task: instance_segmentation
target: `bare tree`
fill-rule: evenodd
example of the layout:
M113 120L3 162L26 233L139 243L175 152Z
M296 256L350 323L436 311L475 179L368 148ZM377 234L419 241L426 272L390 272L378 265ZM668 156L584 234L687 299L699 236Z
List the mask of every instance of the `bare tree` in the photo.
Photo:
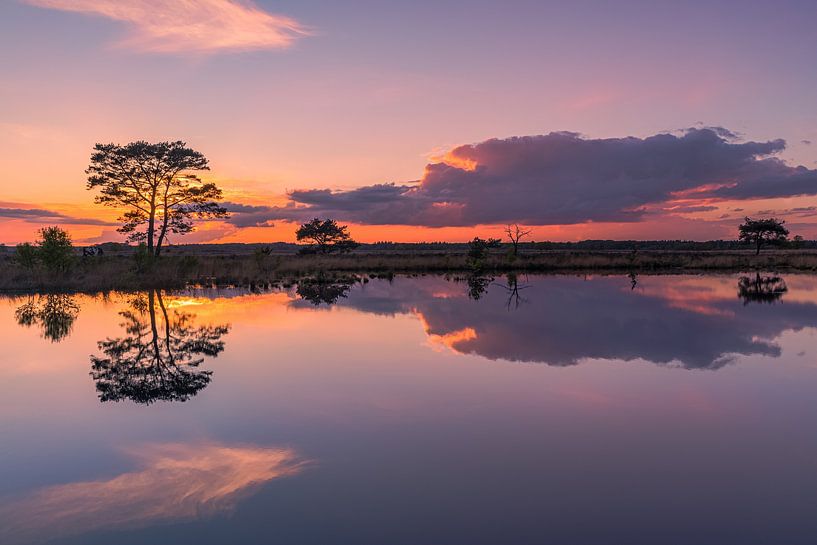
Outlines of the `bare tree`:
M515 258L518 254L518 247L521 240L531 234L532 230L523 227L517 224L506 225L505 232L509 239L513 247L513 255Z

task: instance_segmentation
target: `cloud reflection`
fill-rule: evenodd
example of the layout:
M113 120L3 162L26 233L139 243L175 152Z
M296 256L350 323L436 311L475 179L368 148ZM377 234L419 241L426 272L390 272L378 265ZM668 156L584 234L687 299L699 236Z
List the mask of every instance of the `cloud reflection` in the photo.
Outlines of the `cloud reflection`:
M355 288L337 304L380 315L411 314L418 316L431 342L464 354L475 354L491 359L544 363L556 366L573 365L587 359L646 360L657 364L678 366L690 369L717 369L735 360L738 355L780 356L781 349L775 340L782 332L817 326L817 303L795 300L779 305L745 305L747 294L757 283L734 277L641 276L635 288L627 277L601 277L586 279L578 276L530 277L525 284L525 304L515 305L514 286L521 287L516 279L486 283L477 301L473 296L473 282L458 286L440 278L403 278L391 285L374 282ZM771 285L762 277L761 288L773 291L776 299L783 297L785 283L779 278Z
M233 510L239 501L265 483L300 472L306 463L293 451L288 449L271 449L252 446L229 446L218 444L193 444L171 443L146 445L128 452L141 469L104 480L70 483L43 488L22 499L0 505L0 543L9 544L36 542L50 537L83 534L93 531L114 528L135 528L159 522L189 520L212 516Z

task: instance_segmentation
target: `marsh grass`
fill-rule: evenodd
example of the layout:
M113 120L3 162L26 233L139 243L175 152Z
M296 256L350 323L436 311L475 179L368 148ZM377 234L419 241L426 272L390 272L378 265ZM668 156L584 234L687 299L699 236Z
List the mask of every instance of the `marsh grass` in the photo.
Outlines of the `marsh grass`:
M193 285L209 286L282 284L303 277L318 276L329 278L360 274L385 278L395 274L447 273L568 272L619 272L748 271L752 270L779 271L817 271L817 251L803 250L772 250L756 256L750 251L716 251L706 252L662 251L546 251L522 253L513 259L503 252L492 253L480 265L480 270L476 272L465 254L452 252L407 253L354 253L342 255L169 255L146 267L138 265L133 256L109 256L80 259L70 271L63 273L25 267L9 256L0 257L0 290L8 292L43 291L88 291L131 290L151 287L172 289Z

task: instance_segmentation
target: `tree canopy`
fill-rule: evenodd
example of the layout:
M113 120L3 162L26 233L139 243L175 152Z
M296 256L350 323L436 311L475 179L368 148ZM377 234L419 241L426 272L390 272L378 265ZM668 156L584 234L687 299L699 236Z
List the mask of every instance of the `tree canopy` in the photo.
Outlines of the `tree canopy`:
M108 206L125 209L120 219L124 224L117 230L127 235L130 242L144 242L150 255L159 257L170 233L183 235L193 231L193 218L225 218L228 212L216 202L222 199L222 191L212 182L205 183L192 172L209 170L208 160L200 153L187 147L183 141L151 143L139 140L126 145L110 144L96 144L88 170L88 190L100 190L95 202Z
M305 240L310 242L313 246L314 251L321 253L330 253L334 252L345 253L357 248L360 245L352 239L348 231L348 227L339 225L335 220L331 219L323 220L319 218L314 219L301 225L296 232L296 237L299 242Z
M784 226L785 221L779 220L775 218L761 219L756 220L746 217L744 223L739 226L739 240L748 243L754 244L756 248L756 254L759 254L762 244L777 244L785 242L788 238L789 230Z

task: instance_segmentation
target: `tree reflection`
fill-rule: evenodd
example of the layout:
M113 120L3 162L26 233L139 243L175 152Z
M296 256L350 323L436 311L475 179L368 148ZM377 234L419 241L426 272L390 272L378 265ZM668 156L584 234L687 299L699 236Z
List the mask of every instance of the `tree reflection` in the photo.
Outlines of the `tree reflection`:
M336 304L341 298L346 298L354 282L350 280L330 280L318 278L300 280L297 285L296 292L298 296L316 306L320 306L321 304L332 305Z
M55 343L62 341L70 334L80 309L73 296L65 294L49 294L44 296L30 296L27 301L15 310L15 319L19 325L26 327L37 325L41 328L41 333L43 337Z
M506 276L506 284L498 284L507 292L507 299L506 306L509 311L519 309L521 303L527 303L527 299L521 297L520 291L528 288L530 286L524 285L520 286L519 283L517 274L513 273L508 273Z
M230 330L228 325L206 326L195 326L195 315L187 312L168 311L160 291L151 289L146 295L138 295L131 303L129 309L120 313L126 333L125 337L101 341L97 344L105 357L91 356L92 374L101 402L130 399L140 404L149 404L155 401L187 401L210 383L213 372L198 369L205 356L215 357L224 350L224 341L220 339Z
M746 305L752 302L772 304L781 299L788 289L784 280L777 276L762 276L758 273L754 278L744 276L739 279L738 284L738 295Z
M481 275L482 274L471 274L466 280L468 289L467 290L467 294L470 299L477 301L481 299L485 294L489 285L494 281L493 277Z

